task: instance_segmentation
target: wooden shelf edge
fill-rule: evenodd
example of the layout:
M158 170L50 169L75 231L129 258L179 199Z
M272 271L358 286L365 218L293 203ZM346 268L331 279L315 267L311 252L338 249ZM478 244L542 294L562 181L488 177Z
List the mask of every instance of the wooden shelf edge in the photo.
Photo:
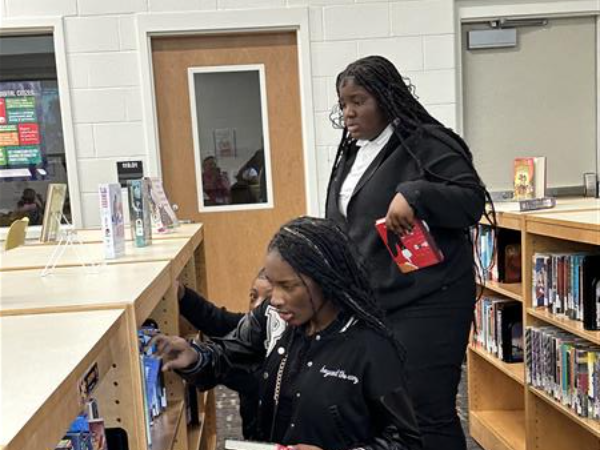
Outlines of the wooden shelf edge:
M522 218L523 217L516 212L502 211L496 211L496 215L497 225L500 228L510 229L518 231L523 231ZM480 224L491 226L491 224L485 217L481 217Z
M484 448L499 450L525 450L526 444L524 410L519 410L511 411L503 410L491 411L470 411L469 416L469 430L472 437Z
M583 329L583 322L576 321L563 317L555 315L547 311L531 308L527 308L527 314L570 333L583 338L591 342L592 343L600 345L600 331L590 331Z
M199 450L201 440L202 432L202 423L198 424L188 425L188 450Z
M468 349L475 354L521 385L524 386L525 382L524 363L506 363L482 349L476 347L469 343Z
M483 288L505 296L520 302L523 303L522 287L522 283L501 283L494 281L490 280L486 280L485 285L478 283L479 286ZM511 285L511 288L507 287Z
M185 406L183 401L178 401L168 405L167 409L158 417L156 419L151 429L152 443L152 450L172 450L177 432L182 422L182 418L185 413Z
M569 408L561 404L552 397L544 392L532 386L528 386L529 391L537 397L542 400L573 421L584 428L598 438L600 438L600 422L596 420L584 418L579 416Z

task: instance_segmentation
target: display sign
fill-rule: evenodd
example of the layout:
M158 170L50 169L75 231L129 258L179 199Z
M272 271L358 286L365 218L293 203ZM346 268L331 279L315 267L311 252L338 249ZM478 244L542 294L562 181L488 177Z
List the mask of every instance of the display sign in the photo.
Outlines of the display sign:
M42 160L40 124L38 110L41 112L42 87L41 82L9 82L0 84L0 169L9 167L41 164Z
M127 188L127 180L135 180L140 179L144 177L143 170L143 161L118 161L117 164L117 168L118 180L122 188Z

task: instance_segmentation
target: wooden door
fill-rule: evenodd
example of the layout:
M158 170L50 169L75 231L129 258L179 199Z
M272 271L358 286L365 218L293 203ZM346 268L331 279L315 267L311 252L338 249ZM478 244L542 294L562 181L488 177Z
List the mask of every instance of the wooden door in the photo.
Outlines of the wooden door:
M295 33L290 32L214 35L174 36L152 38L152 55L162 172L165 188L173 203L179 206L178 217L205 223L205 244L208 294L210 299L233 310L244 311L248 310L248 293L251 282L262 265L269 240L281 224L306 212L306 201L299 85L298 55ZM264 64L267 106L269 136L273 208L210 212L200 212L196 186L202 176L196 172L188 78L188 67L251 65Z

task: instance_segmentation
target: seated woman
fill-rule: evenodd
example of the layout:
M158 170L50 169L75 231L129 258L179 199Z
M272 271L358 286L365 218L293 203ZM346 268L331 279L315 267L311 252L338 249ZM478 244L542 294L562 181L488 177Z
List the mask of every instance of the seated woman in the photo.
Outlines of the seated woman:
M265 265L266 275L272 285L272 297L242 319L234 333L212 342L188 344L183 338L162 336L155 337L158 353L163 359L163 370L174 370L204 391L226 381L228 376L240 370L252 371L262 366L262 382L259 389L258 439L293 446L300 450L315 448L334 450L361 447L365 449L421 449L421 440L404 378L404 351L384 323L382 313L377 307L365 272L357 263L347 236L332 221L306 217L290 221L278 231L269 245Z

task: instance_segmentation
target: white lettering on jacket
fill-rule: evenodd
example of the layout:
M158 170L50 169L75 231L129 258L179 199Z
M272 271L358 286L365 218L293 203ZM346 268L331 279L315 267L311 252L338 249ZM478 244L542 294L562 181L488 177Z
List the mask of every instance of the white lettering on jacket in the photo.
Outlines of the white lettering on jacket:
M267 332L266 339L264 344L267 351L267 357L274 348L277 342L281 337L285 331L287 324L279 315L276 309L269 305L266 310L265 313L267 317Z
M346 374L344 370L340 369L331 370L324 366L320 369L320 373L323 374L323 378L334 377L340 379L349 381L356 385L359 381L358 377L354 375Z

